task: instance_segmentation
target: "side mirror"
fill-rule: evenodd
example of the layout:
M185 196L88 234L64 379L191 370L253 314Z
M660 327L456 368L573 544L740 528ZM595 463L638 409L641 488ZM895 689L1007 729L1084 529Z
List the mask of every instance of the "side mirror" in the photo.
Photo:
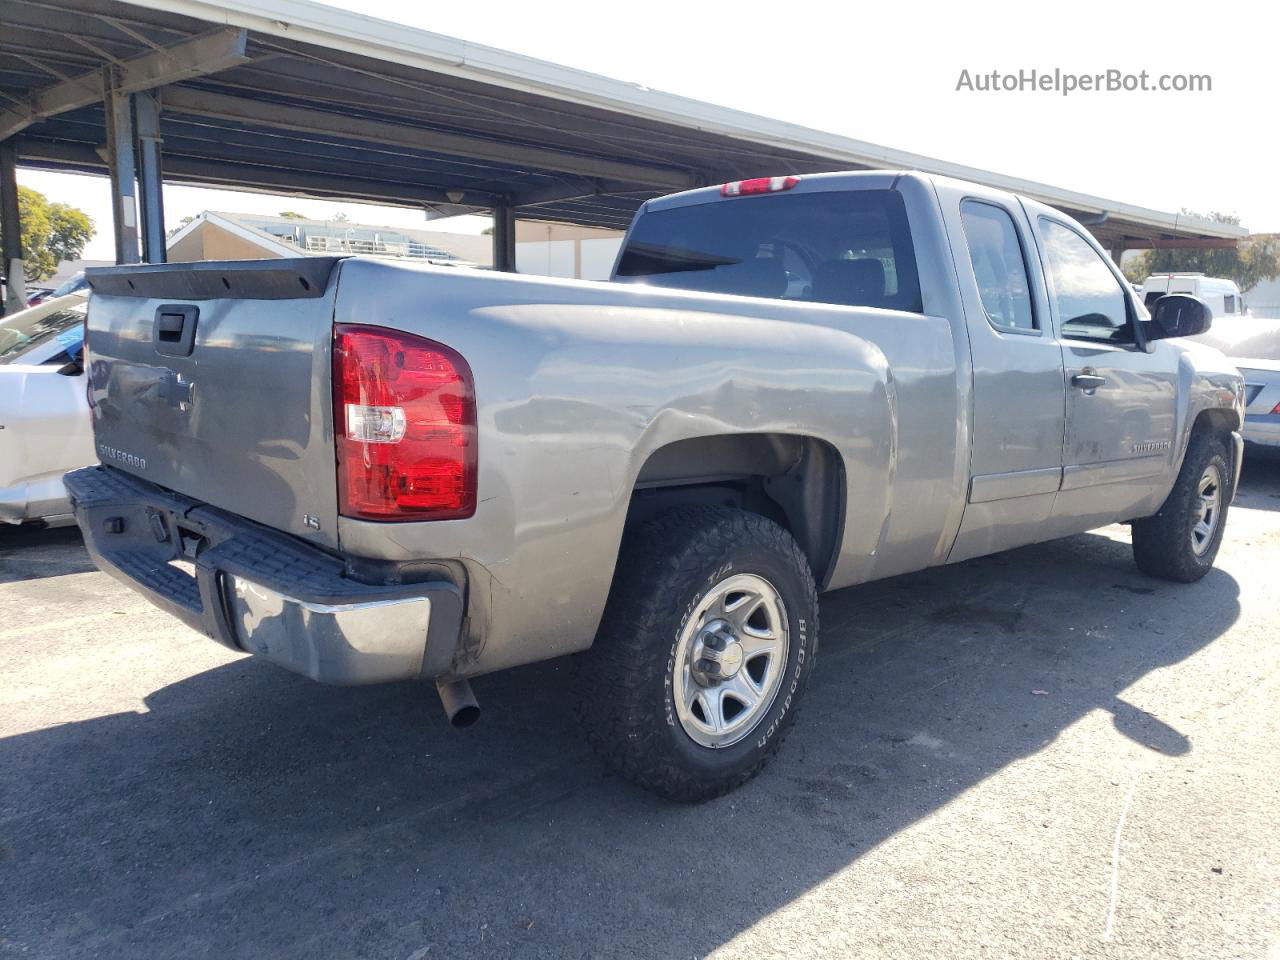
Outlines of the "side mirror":
M1147 340L1195 336L1209 331L1212 321L1212 312L1206 303L1197 297L1185 294L1168 294L1157 299L1152 308L1152 317L1145 330Z

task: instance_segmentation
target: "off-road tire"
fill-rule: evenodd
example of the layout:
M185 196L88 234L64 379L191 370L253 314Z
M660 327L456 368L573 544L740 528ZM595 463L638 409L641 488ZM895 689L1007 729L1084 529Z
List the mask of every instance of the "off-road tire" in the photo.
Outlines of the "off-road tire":
M814 580L804 552L786 530L763 516L741 510L707 506L679 507L633 529L625 536L608 603L594 646L579 659L585 695L580 709L587 736L606 764L625 778L670 800L699 803L730 792L754 777L779 748L793 720L817 653L818 607ZM768 579L784 602L790 638L781 683L771 705L744 740L716 749L697 744L685 731L673 711L673 675L677 642L683 625L707 593L727 577L745 572Z
M1220 436L1208 430L1197 430L1192 436L1174 487L1156 515L1132 522L1132 545L1136 564L1143 573L1157 578L1186 583L1198 582L1212 567L1225 530L1234 474L1228 447ZM1199 482L1211 464L1216 464L1221 480L1221 503L1213 531L1203 552L1197 554L1192 545L1192 529L1198 521Z

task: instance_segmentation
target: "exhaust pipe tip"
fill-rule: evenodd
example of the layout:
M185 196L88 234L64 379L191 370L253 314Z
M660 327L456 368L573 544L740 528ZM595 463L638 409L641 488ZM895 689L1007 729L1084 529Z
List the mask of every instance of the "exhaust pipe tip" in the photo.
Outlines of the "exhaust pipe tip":
M469 682L465 679L449 681L441 680L436 681L437 690L447 717L451 725L456 728L469 727L479 719L480 709Z
M480 710L479 706L475 704L466 705L457 710L450 718L450 722L452 726L459 729L468 727L474 724L479 718L480 714Z

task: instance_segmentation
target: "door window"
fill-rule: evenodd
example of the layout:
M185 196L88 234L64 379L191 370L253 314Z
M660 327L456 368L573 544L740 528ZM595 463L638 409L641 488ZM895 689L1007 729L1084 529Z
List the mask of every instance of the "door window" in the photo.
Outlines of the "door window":
M1040 226L1044 241L1052 302L1056 305L1062 337L1131 344L1134 339L1127 298L1120 282L1098 253L1074 230L1048 218L1040 218Z
M995 326L1012 330L1033 331L1038 328L1032 307L1029 278L1021 245L1013 220L1006 210L992 204L966 199L961 205L961 215L973 272L984 308L991 323Z

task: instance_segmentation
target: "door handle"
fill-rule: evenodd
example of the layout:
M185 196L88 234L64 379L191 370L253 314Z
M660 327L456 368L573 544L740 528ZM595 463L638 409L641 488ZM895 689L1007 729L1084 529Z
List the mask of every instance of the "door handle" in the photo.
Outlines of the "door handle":
M1071 379L1071 384L1076 387L1080 388L1087 393L1091 393L1106 383L1106 378L1099 375L1090 368L1086 368L1082 373L1074 375Z

